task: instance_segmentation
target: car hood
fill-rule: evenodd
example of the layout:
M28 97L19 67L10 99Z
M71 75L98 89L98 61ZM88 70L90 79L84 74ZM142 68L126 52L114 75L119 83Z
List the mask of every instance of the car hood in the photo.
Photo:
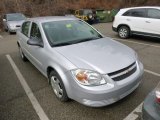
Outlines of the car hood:
M135 54L135 52L130 48L120 43L110 39L111 38L104 38L96 40L81 43L70 45L53 48L76 66L79 68L93 70L97 71L102 74L110 73L124 68L136 61Z
M25 20L20 20L22 21L7 21L7 23L8 25L13 26L20 25L21 26L24 21Z

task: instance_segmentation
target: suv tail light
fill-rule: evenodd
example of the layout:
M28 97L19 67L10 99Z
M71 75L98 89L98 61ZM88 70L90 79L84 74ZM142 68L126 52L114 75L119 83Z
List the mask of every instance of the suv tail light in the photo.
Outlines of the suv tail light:
M159 104L160 102L160 91L156 90L155 92L156 96L156 100Z

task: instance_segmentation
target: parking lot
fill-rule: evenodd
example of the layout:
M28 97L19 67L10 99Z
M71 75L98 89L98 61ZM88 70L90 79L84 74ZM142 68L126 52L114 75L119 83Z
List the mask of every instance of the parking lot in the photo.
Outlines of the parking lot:
M105 35L111 37L115 40L124 44L134 49L138 54L140 59L144 65L145 70L142 82L138 88L131 94L118 102L108 106L99 108L95 108L87 107L76 102L72 100L66 103L63 103L57 100L53 93L51 88L48 84L47 79L29 62L23 62L19 55L17 44L16 45L17 38L15 34L11 35L7 33L0 33L0 95L0 120L38 120L43 118L53 120L115 120L131 120L140 119L141 113L141 105L147 94L155 88L160 79L160 40L152 38L143 37L135 36L129 39L122 40L118 38L117 33L112 32L112 23L103 23L94 25L97 29ZM23 81L27 82L27 88L24 84ZM14 62L17 69L13 66ZM29 100L28 96L32 96ZM37 101L33 101L35 97ZM39 118L39 114L43 115Z

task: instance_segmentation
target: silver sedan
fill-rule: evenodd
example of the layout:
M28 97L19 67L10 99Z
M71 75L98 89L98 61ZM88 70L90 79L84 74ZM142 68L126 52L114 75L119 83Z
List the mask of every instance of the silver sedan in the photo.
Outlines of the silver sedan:
M141 78L143 74L143 65L139 60L137 55L135 51L128 47L103 35L94 28L83 21L76 18L70 17L42 17L38 18L33 18L28 20L24 22L21 29L18 33L18 44L21 57L23 61L29 60L43 75L47 77L56 96L60 101L67 101L68 99L72 99L78 102L87 106L98 107L105 106L113 103L123 98L129 94L137 88L141 82Z
M7 13L9 14L5 14L3 18L3 23L5 31L8 31L9 33L16 32L18 28L19 29L20 28L22 24L25 20L26 18L23 14L19 13Z

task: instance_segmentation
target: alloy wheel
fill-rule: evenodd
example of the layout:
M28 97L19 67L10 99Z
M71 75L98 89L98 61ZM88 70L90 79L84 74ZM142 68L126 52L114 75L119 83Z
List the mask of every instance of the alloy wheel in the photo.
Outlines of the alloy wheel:
M62 98L63 94L63 90L61 86L60 80L55 76L52 76L51 79L51 85L54 92L58 98Z
M128 33L127 29L123 28L121 28L119 32L119 36L122 38L126 38L128 34Z

